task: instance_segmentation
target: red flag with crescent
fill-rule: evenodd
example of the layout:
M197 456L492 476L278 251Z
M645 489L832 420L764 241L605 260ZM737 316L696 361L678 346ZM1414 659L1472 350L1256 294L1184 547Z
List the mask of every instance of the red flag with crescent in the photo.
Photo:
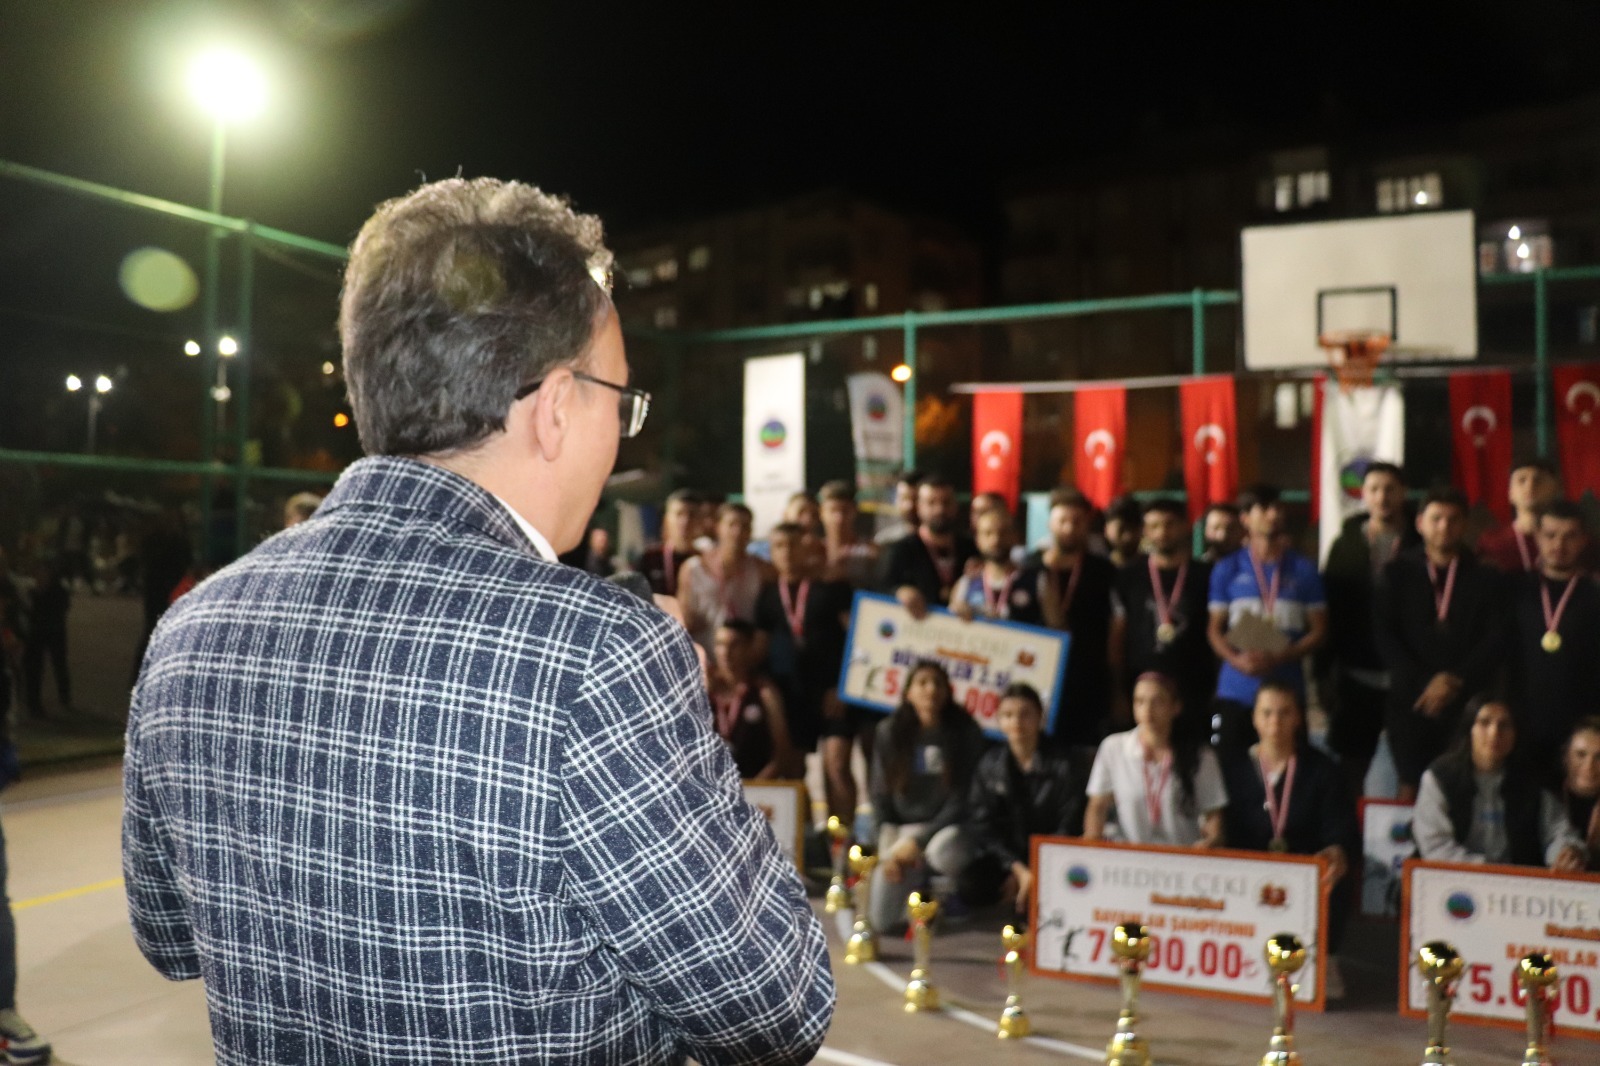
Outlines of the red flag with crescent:
M1576 500L1586 489L1600 496L1600 364L1590 363L1554 367L1552 373L1554 392L1555 419L1561 466L1568 495Z
M1508 522L1512 514L1506 490L1510 475L1512 458L1511 379L1508 371L1455 373L1448 378L1452 429L1454 482L1473 506L1484 501L1497 519Z
M1218 375L1187 380L1180 384L1181 421L1183 438L1185 483L1191 521L1197 521L1212 503L1232 503L1238 492L1236 405L1234 383L1232 376Z
M1022 430L1023 426L1023 396L1020 392L983 392L974 394L972 451L973 457L973 494L995 492L1004 496L1013 513L1017 510L1020 495Z
M1121 387L1081 389L1075 393L1074 415L1076 448L1074 469L1079 490L1098 507L1104 509L1122 491L1122 472L1126 443L1126 390Z

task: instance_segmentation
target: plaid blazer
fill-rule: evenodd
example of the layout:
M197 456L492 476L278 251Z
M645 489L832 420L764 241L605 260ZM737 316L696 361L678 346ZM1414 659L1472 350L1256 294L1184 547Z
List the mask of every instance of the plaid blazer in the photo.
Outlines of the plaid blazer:
M418 461L384 457L354 463L312 520L276 536L182 597L156 629L133 698L126 740L123 860L134 935L145 957L168 979L204 978L218 1063L515 1063L800 1062L814 1055L830 1023L835 995L821 927L763 818L746 802L725 745L714 734L697 658L683 627L624 590L538 557L503 505L467 479Z

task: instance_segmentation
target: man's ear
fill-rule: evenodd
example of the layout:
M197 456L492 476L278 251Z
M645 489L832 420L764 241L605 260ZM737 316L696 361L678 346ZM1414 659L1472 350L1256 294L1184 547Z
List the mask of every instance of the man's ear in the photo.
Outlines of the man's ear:
M539 388L525 400L532 405L530 411L524 416L531 431L531 444L541 457L550 463L559 459L572 427L572 406L575 381L569 368L558 368L548 374ZM512 417L517 417L514 409Z

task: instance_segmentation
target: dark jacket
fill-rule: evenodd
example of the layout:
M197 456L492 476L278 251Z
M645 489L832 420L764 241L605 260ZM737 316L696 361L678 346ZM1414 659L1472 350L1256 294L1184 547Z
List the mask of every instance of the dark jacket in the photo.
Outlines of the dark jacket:
M1512 767L1502 776L1501 795L1505 816L1505 828L1512 864L1545 867L1545 847L1541 816L1542 790L1533 778ZM1473 805L1477 787L1475 771L1469 754L1463 750L1442 755L1429 766L1446 798L1448 816L1457 842L1465 845L1473 824Z
M1082 568L1066 618L1070 641L1062 689L1063 697L1055 737L1069 744L1097 744L1104 735L1104 727L1111 708L1112 683L1109 659L1109 642L1113 591L1117 570L1106 557L1085 552L1080 563ZM1032 554L1017 575L1017 587L1035 593L1026 607L1013 607L1011 620L1025 624L1048 626L1046 600L1051 594L1050 574L1040 554ZM1067 579L1063 576L1056 582L1063 587Z
M958 533L954 538L953 565L949 572L949 582L945 581L927 547L918 533L914 532L892 544L885 558L882 586L891 596L899 587L912 586L922 592L930 607L947 606L954 583L962 576L967 562L977 556L977 550L971 539Z
M1084 778L1075 771L1067 750L1042 740L1033 771L1024 773L1006 743L991 747L978 761L969 795L966 825L974 845L974 858L989 857L1005 870L1014 862L1030 863L1029 838L1034 835L1081 835L1085 803Z
M1362 842L1355 804L1334 761L1316 749L1302 744L1296 754L1296 768L1285 828L1285 837L1289 853L1309 856L1335 844L1343 848L1352 869L1359 869ZM1224 816L1226 846L1252 850L1267 850L1274 834L1269 812L1265 809L1266 795L1258 760L1247 751L1237 751L1221 760L1228 801Z
M932 731L919 729L911 741L916 746L908 779L898 790L889 783L889 766L893 746L894 716L884 719L877 727L870 778L870 790L875 821L874 838L882 824L923 826L915 839L924 848L941 829L962 823L966 815L966 803L975 766L986 745L982 731L970 715L960 711ZM944 765L936 768L925 759L926 748L937 747Z
M1362 513L1347 519L1330 549L1323 571L1329 623L1327 654L1335 665L1345 669L1384 670L1385 661L1378 648L1372 623L1375 601L1371 549L1365 530L1368 514ZM1397 551L1403 552L1419 544L1420 539L1413 525L1403 523Z
M1461 554L1446 620L1438 622L1434 592L1424 553L1416 550L1404 552L1385 567L1376 595L1373 626L1378 646L1390 672L1389 713L1408 713L1430 681L1439 672L1453 673L1464 680L1462 696L1445 714L1452 719L1469 696L1487 690L1496 680L1505 657L1508 634L1505 578L1498 572L1479 563L1469 552Z

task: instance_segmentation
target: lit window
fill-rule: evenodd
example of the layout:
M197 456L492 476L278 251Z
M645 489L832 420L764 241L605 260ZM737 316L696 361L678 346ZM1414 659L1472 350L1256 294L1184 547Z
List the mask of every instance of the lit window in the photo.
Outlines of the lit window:
M647 288L654 282L654 273L649 267L635 267L627 270L625 275L630 288L635 289Z
M864 284L862 294L863 304L866 310L871 311L876 310L878 305L878 288L876 283L869 283Z
M1274 209L1280 212L1287 211L1293 208L1294 179L1292 176L1284 175L1276 178L1274 185Z
M655 277L663 282L675 280L678 275L678 262L674 257L657 262L654 269Z
M1395 183L1387 178L1377 182L1376 189L1377 210L1381 213L1391 213L1397 210L1395 202Z
M1330 195L1330 183L1328 171L1323 170L1302 172L1296 176L1295 181L1298 206L1305 207L1328 200Z
M702 245L692 249L687 256L687 267L692 272L700 272L708 269L711 259L711 251L708 246Z
M1404 177L1380 179L1377 184L1377 208L1380 213L1386 213L1436 209L1443 206L1442 179L1436 171L1423 174Z
M677 307L673 305L665 305L655 309L653 318L654 326L659 329L666 329L675 328L678 323Z

